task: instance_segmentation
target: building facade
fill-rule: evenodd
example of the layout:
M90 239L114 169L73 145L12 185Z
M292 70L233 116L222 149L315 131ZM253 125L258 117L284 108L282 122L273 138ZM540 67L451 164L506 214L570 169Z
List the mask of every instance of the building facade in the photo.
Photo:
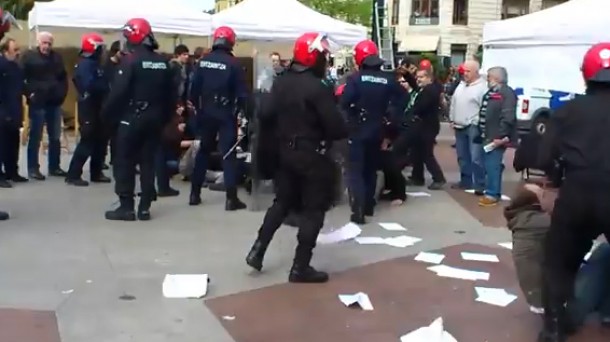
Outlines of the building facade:
M217 13L221 11L231 7L243 1L244 0L215 0L215 7L214 12Z
M386 0L387 4L390 23L394 28L399 52L417 53L424 52L434 52L442 56L451 56L452 65L456 65L462 62L466 57L475 53L481 43L483 25L487 22L516 17L544 9L568 0Z

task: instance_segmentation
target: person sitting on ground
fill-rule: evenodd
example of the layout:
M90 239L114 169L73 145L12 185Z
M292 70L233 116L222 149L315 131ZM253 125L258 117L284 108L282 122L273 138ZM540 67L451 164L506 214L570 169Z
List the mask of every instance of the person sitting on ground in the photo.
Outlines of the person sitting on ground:
M532 312L539 314L543 313L542 293L542 265L544 242L551 223L550 215L556 195L554 190L544 189L536 184L526 184L518 189L509 206L505 208L504 214L513 237L513 260L515 265L518 281ZM570 321L571 330L575 331L584 324L590 313L598 312L602 326L610 328L610 287L606 284L610 284L610 246L606 241L596 245L577 273L573 298L566 303Z

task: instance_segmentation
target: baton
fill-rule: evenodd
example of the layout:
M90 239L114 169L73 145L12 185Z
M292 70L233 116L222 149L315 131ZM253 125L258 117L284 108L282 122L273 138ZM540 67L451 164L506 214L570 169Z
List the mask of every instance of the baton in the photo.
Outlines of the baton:
M238 146L245 136L246 135L242 135L240 136L239 136L236 142L230 149L223 157L223 160L227 160L226 159Z

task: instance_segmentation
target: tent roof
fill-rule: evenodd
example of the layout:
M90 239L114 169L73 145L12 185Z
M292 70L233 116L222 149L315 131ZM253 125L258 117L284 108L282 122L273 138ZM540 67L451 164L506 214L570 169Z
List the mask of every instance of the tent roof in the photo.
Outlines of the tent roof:
M211 32L211 15L194 10L189 5L181 5L180 2L160 0L110 0L98 1L76 0L56 0L52 2L36 2L28 17L28 25L30 29L37 27L85 28L95 30L109 30L120 29L129 18L142 17L150 21L154 32L177 35L208 36Z
M328 34L333 41L343 45L353 45L367 37L367 29L362 26L347 23L317 12L296 0L246 0L233 7L213 15L213 21L214 27L229 26L234 29L239 39L254 40L293 40L306 32L322 32Z
M604 41L610 40L610 22L607 17L610 12L610 0L571 0L567 2L542 11L511 19L486 23L483 32L483 45L508 46L555 45L589 45Z

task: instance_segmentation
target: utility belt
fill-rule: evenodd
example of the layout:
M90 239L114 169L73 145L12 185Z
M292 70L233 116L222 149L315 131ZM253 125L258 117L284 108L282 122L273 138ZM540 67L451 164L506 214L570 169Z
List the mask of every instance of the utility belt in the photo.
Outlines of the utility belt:
M129 106L130 110L134 113L135 117L140 117L144 111L145 112L150 107L150 103L147 101L140 101L130 100L129 102Z
M296 136L284 141L288 148L297 151L314 151L319 154L325 155L328 150L328 147L325 141L321 141L313 139L302 137L298 137Z
M203 107L203 105L211 103L216 105L220 107L229 107L233 105L234 103L234 99L228 96L217 94L212 94L210 95L203 95L199 97L199 108Z

